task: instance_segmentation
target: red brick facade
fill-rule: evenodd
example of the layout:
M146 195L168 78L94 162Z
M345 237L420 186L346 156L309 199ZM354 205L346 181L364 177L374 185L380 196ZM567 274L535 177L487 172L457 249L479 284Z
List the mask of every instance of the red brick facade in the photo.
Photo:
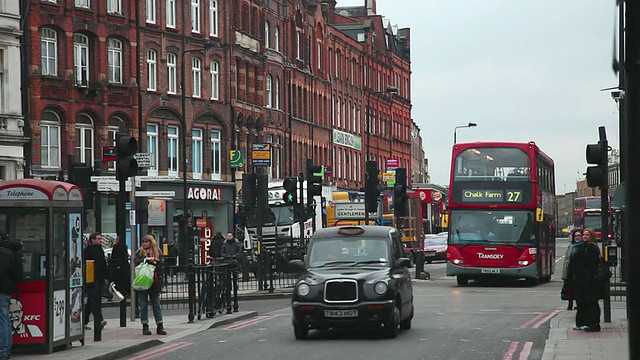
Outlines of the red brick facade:
M181 162L168 156L169 132L178 129L179 153L185 140L187 145L188 173L193 169L192 135L195 129L202 130L202 179L231 180L229 149L245 150L245 171L258 171L251 166L251 145L255 142L269 142L273 145L271 176L280 178L304 172L305 158L313 158L315 163L333 166L333 179L340 187L359 188L364 186L365 160L377 160L379 168L384 169L386 160L396 156L411 174L411 110L410 93L409 30L403 29L394 34L375 13L375 1L368 15L365 8L348 8L355 12L348 17L335 14L335 0L302 1L200 0L198 9L194 10L191 2L176 1L175 12L167 8L168 0L155 0L155 11L146 8L148 1L133 2L123 1L122 15L106 15L105 1L90 0L91 10L74 8L74 0L58 0L57 4L33 1L30 11L31 47L29 87L31 96L30 115L34 148L33 171L44 174L58 170L54 167L43 169L40 149L41 139L40 119L45 110L51 110L61 118L61 167L65 166L65 154L73 153L76 143L74 127L79 114L88 113L94 124L94 158L99 159L101 146L109 142L107 129L113 116L124 119L132 135L138 135L138 124L142 122L141 151L158 153L157 175L168 175L170 168L182 170ZM74 81L74 32L89 36L91 60L88 83L77 86ZM57 32L57 76L42 76L43 55L40 47L43 26ZM122 84L108 84L109 73L107 41L114 37L122 42ZM157 149L147 149L147 124L156 125ZM219 162L213 157L211 131L220 133ZM199 69L201 95L194 96L194 73L191 68ZM186 137L181 125L183 90L186 95ZM203 51L207 41L214 41L219 47ZM215 71L218 85L217 94L211 90ZM136 65L138 42L140 46L139 75ZM185 73L185 90L180 87L183 69ZM384 92L389 87L397 87L397 94ZM135 24L136 5L139 9L139 23ZM194 19L195 10L200 16Z

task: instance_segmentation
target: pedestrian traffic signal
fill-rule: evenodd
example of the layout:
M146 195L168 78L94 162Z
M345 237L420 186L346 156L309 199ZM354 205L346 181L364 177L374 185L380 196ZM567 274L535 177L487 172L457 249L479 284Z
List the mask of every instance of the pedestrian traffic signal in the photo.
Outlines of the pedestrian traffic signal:
M284 180L283 185L285 192L283 195L283 200L286 205L295 205L297 202L297 194L298 188L297 190L298 181L297 177L289 177Z
M314 165L312 159L307 159L306 164L307 169L306 173L307 183L307 194L306 198L308 203L312 203L314 196L322 196L322 185L324 174L324 170L322 165Z
M120 135L118 139L116 150L116 180L126 180L130 177L136 175L138 170L138 165L134 156L137 152L137 141L135 137Z
M366 171L365 194L365 206L367 213L376 212L378 208L378 198L380 194L379 185L379 180L378 176L380 172L375 161L366 161Z
M596 187L603 186L605 183L608 170L608 156L607 147L603 141L599 141L598 144L588 144L586 148L586 159L588 164L597 165L593 166L587 167L586 172L586 179L589 187Z
M397 168L395 176L394 195L394 217L403 217L407 216L408 195L407 194L407 177L405 168Z

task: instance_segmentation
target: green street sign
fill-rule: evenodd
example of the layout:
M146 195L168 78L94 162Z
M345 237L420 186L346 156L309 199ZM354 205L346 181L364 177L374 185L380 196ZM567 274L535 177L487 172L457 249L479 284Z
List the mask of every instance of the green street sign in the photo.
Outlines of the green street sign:
M242 168L244 165L244 151L242 150L230 150L230 163L232 168Z

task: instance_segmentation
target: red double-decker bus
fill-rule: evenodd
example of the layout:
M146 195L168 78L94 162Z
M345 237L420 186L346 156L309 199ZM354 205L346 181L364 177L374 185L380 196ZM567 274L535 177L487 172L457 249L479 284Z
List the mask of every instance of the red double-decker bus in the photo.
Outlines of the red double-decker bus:
M553 160L541 151L535 143L477 142L455 144L453 148L449 197L449 228L446 272L448 276L456 276L458 285L463 286L470 280L479 280L488 277L524 278L531 286L542 280L548 282L555 269L555 185Z
M580 228L584 228L584 211L587 209L601 209L601 200L600 196L590 196L586 197L579 197L574 199L573 208L573 226Z
M588 197L581 197L574 199L574 211L573 209L574 226L578 228L592 228L595 232L597 241L602 241L602 221L601 214L602 204L600 196L590 196ZM609 232L608 236L610 240L612 239L614 226L614 217L610 206L608 218L609 224Z

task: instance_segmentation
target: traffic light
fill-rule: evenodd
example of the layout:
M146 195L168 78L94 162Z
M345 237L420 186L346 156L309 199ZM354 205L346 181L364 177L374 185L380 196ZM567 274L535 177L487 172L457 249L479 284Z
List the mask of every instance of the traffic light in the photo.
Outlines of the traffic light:
M137 141L135 137L121 135L118 138L116 150L116 180L126 180L130 177L136 175L138 170L138 165L134 156L137 152Z
M297 194L298 188L297 190L298 179L295 177L289 177L284 180L283 185L285 192L283 195L283 200L286 205L295 205L297 202Z
M604 141L599 141L598 144L588 144L586 148L586 159L588 164L597 165L587 167L586 176L587 183L589 187L601 187L605 185L608 171L608 156L606 140Z
M403 217L407 216L408 195L407 194L407 183L406 168L397 168L395 176L394 197L394 217Z
M257 211L256 206L257 201L256 198L256 182L257 178L256 174L248 174L246 173L242 175L242 202L244 206L244 210L245 218L247 224L253 224L255 220Z
M306 198L308 203L313 203L313 196L322 196L322 184L323 180L324 172L323 166L313 164L313 159L307 159L306 164L307 194Z
M372 212L376 212L378 207L378 196L380 195L378 173L379 175L379 170L375 161L366 161L366 171L365 194L365 203L366 211L370 213Z

